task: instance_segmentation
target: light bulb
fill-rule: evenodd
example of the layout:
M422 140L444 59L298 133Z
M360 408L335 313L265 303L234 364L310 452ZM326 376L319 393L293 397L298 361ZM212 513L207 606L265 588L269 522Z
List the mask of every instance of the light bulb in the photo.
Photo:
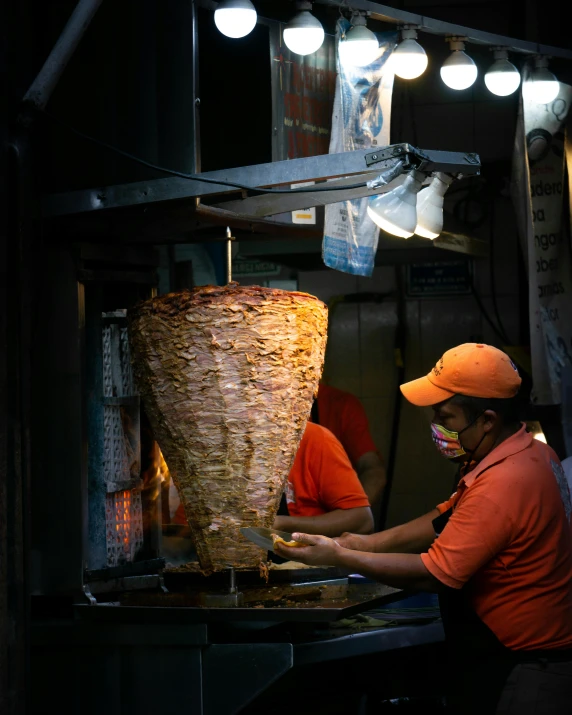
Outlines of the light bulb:
M256 24L257 20L257 13L251 1L249 0L222 0L218 5L215 11L214 16L215 23L219 31L226 36L232 38L238 38L246 36L252 31Z
M344 39L340 40L338 47L340 60L344 65L363 66L367 66L377 58L379 54L379 43L374 33L366 27L366 21L363 16L357 15L352 20L352 26L345 35Z
M516 91L520 84L520 74L518 70L508 59L508 52L503 48L499 48L494 51L494 55L495 61L487 71L484 77L485 84L490 92L498 96L507 96Z
M419 236L433 240L439 236L443 227L443 212L444 196L449 186L453 182L453 177L441 172L435 172L433 176L431 183L417 194L417 223L414 233Z
M520 84L520 74L515 66L505 58L497 61L492 65L484 76L484 80L487 87L492 93L498 96L507 96L515 92Z
M414 169L405 179L402 185L386 193L369 198L367 210L369 217L383 230L393 235L404 238L412 237L417 224L417 214L416 205L417 195L421 188L425 175Z
M283 38L286 45L294 54L305 55L310 54L318 50L322 45L324 38L324 31L322 26L318 19L312 15L309 11L311 7L311 2L298 2L297 7L302 10L294 16L285 27L283 33Z
M548 61L546 57L535 57L535 67L523 85L523 93L527 100L535 102L539 104L547 104L553 101L558 95L560 90L560 86L559 82L553 73L548 70Z
M451 54L445 61L440 70L441 77L444 83L453 90L461 90L469 88L476 80L478 72L475 62L464 51L464 43L462 40L454 39L449 42L452 50Z
M401 31L402 37L402 41L392 53L390 60L391 64L390 67L394 74L401 78L410 80L418 77L426 70L428 63L428 59L425 51L421 45L416 41L417 34L414 28L406 27Z

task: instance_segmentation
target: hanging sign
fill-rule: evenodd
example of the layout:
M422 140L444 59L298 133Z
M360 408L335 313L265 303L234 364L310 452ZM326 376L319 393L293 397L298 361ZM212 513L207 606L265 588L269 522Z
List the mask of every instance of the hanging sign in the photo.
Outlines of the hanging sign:
M316 224L316 210L315 206L310 208L300 209L292 211L292 222L295 224ZM291 185L292 189L313 185L316 183L312 181L308 182L296 183Z
M390 125L391 103L394 75L387 70L387 62L397 42L397 33L393 32L375 33L380 45L378 58L365 67L347 65L340 61L338 52L338 73L332 121L332 133L329 152L334 153L387 145L390 143ZM322 253L324 262L329 267L352 274L370 276L373 271L379 235L379 229L367 214L368 197L326 205L325 210L325 221ZM336 37L337 44L349 26L349 21L341 17L337 22Z
M407 264L407 296L429 296L466 295L471 293L472 282L470 262L464 260L445 262L434 262L418 264Z

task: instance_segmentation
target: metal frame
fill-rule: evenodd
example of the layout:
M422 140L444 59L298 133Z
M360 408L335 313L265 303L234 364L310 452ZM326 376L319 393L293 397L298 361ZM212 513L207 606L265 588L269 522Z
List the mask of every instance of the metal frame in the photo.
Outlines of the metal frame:
M479 30L427 17L366 0L313 0L318 4L366 12L371 19L398 25L413 25L420 31L435 35L448 36L461 36L471 43L490 46L502 46L510 51L533 55L539 55L572 60L572 50L522 40Z
M204 178L215 182L219 180L257 188L273 187L308 181L335 180L328 183L339 188L339 192L318 190L310 192L277 194L267 193L252 197L246 197L230 202L215 204L215 208L223 208L227 211L255 216L268 216L303 207L310 203L321 205L380 193L380 189L364 186L353 189L343 188L359 181L366 182L376 177L382 170L390 167L398 160L404 161L404 170L415 168L428 173L435 171L466 175L477 175L480 171L480 158L472 153L449 152L417 149L408 144L397 144L375 150L369 149L268 163L203 173ZM224 184L208 183L200 180L171 177L162 179L71 192L46 196L43 202L43 215L46 219L114 211L136 206L158 205L168 209L171 202L221 195L235 194L241 190ZM231 213L227 224L233 226Z
M58 82L60 77L80 42L85 32L98 9L101 4L102 0L79 0L70 17L40 71L30 86L23 98L24 104L31 105L37 109L45 108ZM24 122L29 122L31 117L26 117Z

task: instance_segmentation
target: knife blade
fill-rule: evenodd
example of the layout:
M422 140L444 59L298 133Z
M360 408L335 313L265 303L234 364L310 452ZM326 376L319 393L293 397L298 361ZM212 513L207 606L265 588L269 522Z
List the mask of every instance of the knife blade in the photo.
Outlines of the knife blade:
M273 551L273 543L272 534L275 534L281 537L286 541L292 540L292 534L290 533L273 529L261 527L243 527L239 530L247 539L264 549L267 550Z

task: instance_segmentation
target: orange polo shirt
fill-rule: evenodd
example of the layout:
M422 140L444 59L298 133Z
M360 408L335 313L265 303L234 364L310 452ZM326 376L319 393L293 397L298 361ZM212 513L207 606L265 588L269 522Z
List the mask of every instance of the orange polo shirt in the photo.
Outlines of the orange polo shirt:
M506 647L516 650L559 649L572 647L572 538L570 493L562 465L552 449L531 436L523 425L520 430L497 447L460 480L457 490L449 500L437 507L441 513L452 507L453 511L448 523L428 551L421 555L424 564L433 576L446 585L458 589L469 581L468 593L472 607L480 618Z
M308 422L300 443L286 486L286 497L289 514L293 516L315 516L335 510L370 506L367 496L339 440L325 427Z
M330 430L341 443L349 457L353 466L356 466L361 456L370 451L379 452L369 431L368 419L365 411L360 401L352 394L324 384L320 382L318 392L318 404L319 424Z

